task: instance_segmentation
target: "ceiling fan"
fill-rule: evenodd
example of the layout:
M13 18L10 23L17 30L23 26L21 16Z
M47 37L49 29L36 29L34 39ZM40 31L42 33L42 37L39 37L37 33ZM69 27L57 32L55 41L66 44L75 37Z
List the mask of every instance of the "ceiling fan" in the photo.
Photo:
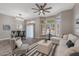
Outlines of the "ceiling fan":
M52 7L46 7L47 3L42 4L44 5L35 4L37 8L33 8L31 9L36 11L33 13L38 13L40 15L41 14L45 15L45 13L49 13L51 12L47 10L52 9Z

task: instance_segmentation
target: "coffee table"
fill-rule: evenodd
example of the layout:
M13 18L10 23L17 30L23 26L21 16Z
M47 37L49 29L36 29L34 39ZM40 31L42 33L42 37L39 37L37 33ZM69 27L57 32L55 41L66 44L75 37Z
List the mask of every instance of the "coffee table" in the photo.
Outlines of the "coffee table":
M42 40L38 42L38 44L37 51L38 51L47 55L48 55L51 49L52 45L52 41L47 40L47 42L44 41L46 40Z

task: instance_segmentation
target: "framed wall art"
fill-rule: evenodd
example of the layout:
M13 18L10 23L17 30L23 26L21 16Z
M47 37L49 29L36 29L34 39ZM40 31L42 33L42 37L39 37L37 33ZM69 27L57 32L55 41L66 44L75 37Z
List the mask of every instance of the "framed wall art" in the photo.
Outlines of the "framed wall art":
M3 25L3 30L5 31L9 31L11 29L10 26L11 25Z

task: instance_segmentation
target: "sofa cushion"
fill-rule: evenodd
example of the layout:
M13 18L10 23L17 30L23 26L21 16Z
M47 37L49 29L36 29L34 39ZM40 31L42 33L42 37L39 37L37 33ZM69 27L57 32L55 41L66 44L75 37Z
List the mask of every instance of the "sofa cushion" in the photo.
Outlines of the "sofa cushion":
M74 53L75 53L79 52L79 48L75 47L70 47L72 48L67 48L65 51L65 55L68 56Z
M68 35L66 33L64 36L63 34L63 39L67 39L66 40L68 39Z
M67 48L66 46L58 46L56 49L55 55L58 56L64 56L66 54L64 53Z
M76 48L72 47L71 48L67 48L64 52L66 57L67 56L68 56L72 54L73 53L75 53L74 49Z
M75 52L75 53L70 54L70 56L79 56L79 52Z
M79 39L75 42L75 46L73 47L79 47Z
M67 44L67 40L65 40L61 39L59 43L59 46L67 47L66 42Z
M74 44L78 38L74 35L70 34L68 36L68 40L71 40Z
M70 40L68 40L68 42L66 44L68 48L75 46L74 45L74 43Z

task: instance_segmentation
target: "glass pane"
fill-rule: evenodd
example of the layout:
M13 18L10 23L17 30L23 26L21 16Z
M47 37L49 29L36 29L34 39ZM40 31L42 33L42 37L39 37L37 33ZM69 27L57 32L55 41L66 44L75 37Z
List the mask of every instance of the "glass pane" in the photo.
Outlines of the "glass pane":
M26 31L27 35L26 37L29 38L33 38L33 33L34 35L33 30L33 25L28 25L27 28L27 33Z

